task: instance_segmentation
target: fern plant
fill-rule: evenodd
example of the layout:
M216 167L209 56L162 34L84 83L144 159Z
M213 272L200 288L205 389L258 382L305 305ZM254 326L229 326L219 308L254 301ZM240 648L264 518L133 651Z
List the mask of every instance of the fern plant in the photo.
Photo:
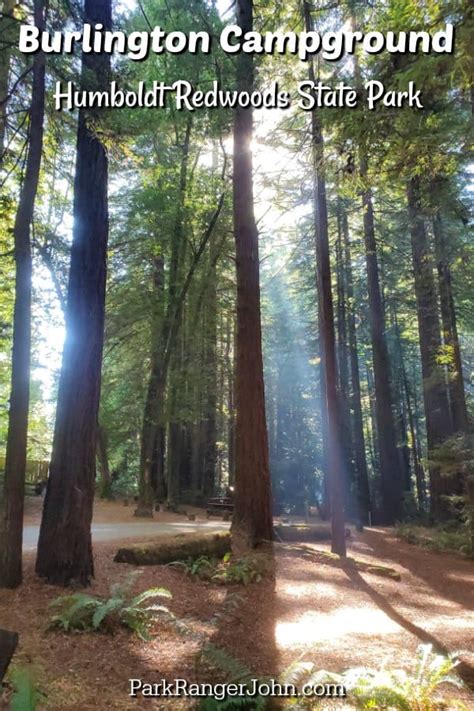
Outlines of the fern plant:
M215 582L222 584L242 584L246 585L252 582L260 582L262 575L258 568L256 561L251 558L242 557L241 559L233 560L229 552L223 559L222 563L218 565L211 579Z
M169 567L175 567L183 570L185 574L197 577L201 579L210 579L217 563L206 556L202 555L195 559L189 558L183 561L181 560L174 561L168 564Z
M233 684L250 684L251 680L255 679L255 675L243 662L239 661L222 649L212 644L207 644L202 651L202 658L221 671L226 678L226 683ZM267 698L260 696L254 697L231 697L221 700L209 697L201 701L199 705L199 711L231 711L243 709L250 711L264 711L267 707Z
M11 670L9 674L9 678L13 687L13 692L9 706L10 711L37 711L38 705L42 700L45 695L38 689L33 676L29 669L22 667L18 667Z
M443 702L436 700L435 694L441 684L450 684L459 688L463 686L461 680L452 673L457 663L452 655L445 656L434 653L430 644L418 647L413 669L409 672L399 669L389 669L384 665L377 670L362 667L350 669L340 674L315 669L315 665L309 662L298 661L282 674L282 682L298 686L328 683L339 684L345 688L348 698L358 709L393 709L399 711L434 711L445 707ZM308 698L292 702L292 709L311 709L317 707L314 699ZM467 709L461 702L450 699L451 708Z
M138 635L141 639L146 641L151 638L149 630L158 619L175 620L174 616L165 605L152 602L158 598L164 598L171 599L171 594L166 588L151 588L131 598L130 591L136 575L132 574L122 583L111 585L110 596L107 600L82 593L76 593L57 598L49 605L59 610L51 619L51 626L69 632L74 630L83 631L95 631L101 630L111 631L118 626L123 626L128 628Z
M200 556L194 559L190 558L184 561L172 561L169 566L182 569L186 574L210 581L220 584L242 584L246 585L252 582L258 582L262 579L262 575L255 560L249 557L244 557L240 559L234 560L228 552L221 561L209 559L207 556Z

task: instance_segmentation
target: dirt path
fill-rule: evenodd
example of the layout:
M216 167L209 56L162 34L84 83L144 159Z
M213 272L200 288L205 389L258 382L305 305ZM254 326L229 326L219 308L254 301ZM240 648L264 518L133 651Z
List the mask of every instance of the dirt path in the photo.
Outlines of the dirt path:
M196 518L194 522L189 521L186 516L165 512L155 513L153 520L133 517L134 507L115 502L110 502L98 500L94 506L94 515L91 529L93 543L118 542L125 540L142 539L202 531L211 532L229 529L230 524L218 519L207 520L204 510L193 507L186 507L187 512L195 514ZM31 497L26 501L25 523L23 533L23 552L34 551L37 546L41 516L42 502L41 497Z
M317 663L318 668L339 671L359 665L378 667L387 657L391 666L409 668L419 644L430 641L439 649L463 650L463 677L472 684L474 619L472 614L474 563L449 555L432 553L396 540L388 530L372 529L358 535L350 544L350 554L374 563L393 565L403 576L400 582L318 564L300 551L276 549L276 578L246 587L223 588L184 577L181 572L165 567L144 568L136 588L141 590L158 584L169 588L174 595L169 607L181 618L187 620L194 633L224 648L258 674L276 676L298 657ZM47 633L48 602L62 592L39 582L33 575L33 556L27 556L25 585L17 591L0 591L0 625L20 631L21 641L18 663L37 663L40 686L49 694L44 708L65 711L104 709L193 709L192 703L180 700L129 699L128 678L137 677L149 681L179 677L198 681L217 681L198 661L199 644L195 636L185 637L164 628L153 642L145 644L121 631L116 636ZM117 544L95 545L96 577L91 592L104 595L111 583L123 578L130 566L113 564L112 560ZM227 595L237 592L241 599L237 608L228 616L217 620L214 613L221 612ZM474 708L474 694L468 691L460 693L468 708ZM324 708L334 708L329 701Z

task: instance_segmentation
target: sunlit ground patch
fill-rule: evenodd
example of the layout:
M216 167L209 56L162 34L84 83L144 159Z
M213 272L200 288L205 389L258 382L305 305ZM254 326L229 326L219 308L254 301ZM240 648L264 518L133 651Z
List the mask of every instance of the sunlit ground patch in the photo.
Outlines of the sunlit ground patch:
M275 627L275 636L278 647L285 649L317 644L323 641L328 641L356 635L369 636L384 634L396 634L400 632L400 627L388 617L382 611L357 607L346 607L330 614L322 614L314 611L310 611L299 616L296 620L278 622Z

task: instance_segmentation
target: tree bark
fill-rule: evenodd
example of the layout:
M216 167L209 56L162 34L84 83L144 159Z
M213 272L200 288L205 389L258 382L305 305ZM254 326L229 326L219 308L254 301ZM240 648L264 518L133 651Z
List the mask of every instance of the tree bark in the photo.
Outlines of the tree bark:
M372 193L368 181L368 153L363 136L360 141L358 158L360 178L363 184L362 194L363 226L367 274L367 280L375 390L375 412L381 483L381 522L388 524L392 523L402 515L403 491L403 484L398 465L397 441L393 409L393 395L390 383L390 362L386 336L386 323L379 276ZM356 86L360 88L363 84L357 54L354 54L354 66ZM356 29L356 17L352 16L352 27Z
M108 162L106 150L94 128L95 112L83 109L79 111L76 171L74 190L74 224L66 312L66 339L64 348L49 480L40 531L36 569L38 575L51 583L67 586L73 584L88 585L94 574L91 537L91 525L94 490L98 410L99 406L105 306L106 264L108 233ZM93 53L82 55L82 88L106 89L110 73L110 56ZM111 0L84 0L84 21L91 24L101 23L108 30L111 26Z
M198 248L193 255L191 263L179 293L171 293L168 289L168 303L162 330L162 349L152 364L152 369L148 385L144 416L141 446L141 461L139 485L139 500L135 515L153 517L153 504L152 471L158 423L162 420L165 392L169 368L175 345L181 327L182 317L187 295L196 270L215 227L222 209L224 201L223 193L203 235ZM170 280L176 278L170 275Z
M351 380L351 389L350 406L353 413L352 422L354 452L357 486L358 510L361 523L369 524L369 513L371 509L371 498L366 456L361 398L360 374L357 341L356 322L354 306L354 293L349 228L346 211L343 209L342 220L342 227L347 299L347 323Z
M217 455L217 378L217 281L217 242L213 234L210 241L210 270L208 274L208 285L206 290L205 311L204 347L203 358L203 370L205 374L204 385L205 389L204 396L204 417L203 456L203 474L202 491L205 498L212 496L215 486Z
M457 326L457 321L453 293L451 272L447 255L443 223L439 213L434 217L433 226L438 275L438 279L444 344L450 349L451 362L448 368L448 388L450 396L450 405L454 432L467 432L469 427L469 421L466 402L461 354Z
M111 479L108 455L108 439L107 432L104 426L99 423L97 429L97 456L100 466L100 472L101 476L100 485L100 497L106 499L110 499L112 495L111 488Z
M163 308L164 300L164 260L162 255L154 256L152 265L153 293L152 334L150 374L145 399L141 437L139 484L139 499L135 515L141 517L152 517L155 494L153 483L159 444L158 439L160 427L165 425L161 422L162 408L162 402L165 390L165 375L162 370L163 351L164 347L163 342L166 337L163 322L164 312Z
M402 515L402 479L398 466L397 439L393 411L393 396L390 383L390 362L386 337L386 325L379 279L372 198L370 190L365 187L362 197L364 216L364 235L367 271L369 304L375 391L375 414L377 425L377 440L380 466L382 505L382 521L387 524L392 523ZM360 169L362 180L367 181L367 163L362 155L360 162Z
M338 392L341 415L341 437L343 452L344 486L344 496L346 515L352 518L359 518L358 506L357 485L353 463L354 459L354 453L353 430L351 420L350 397L349 365L348 326L346 295L346 272L343 260L342 233L343 229L342 224L343 218L340 198L337 198L337 226L336 259L337 307L337 354L338 376Z
M18 633L11 632L0 628L0 685L1 685L17 646L18 645L19 637Z
M337 370L335 333L328 231L328 221L324 164L324 142L319 114L313 110L311 119L313 191L317 268L317 281L322 329L320 334L324 355L325 392L321 394L327 404L328 460L331 512L332 552L342 556L346 556L346 546L344 516L344 494L343 447L341 439L342 422L337 387ZM313 25L309 3L305 1L303 6L306 32L313 31ZM315 76L313 62L309 63L309 80L315 82Z
M251 142L253 130L252 110L239 107L235 110L234 131L233 206L236 253L237 299L237 353L235 394L236 398L235 503L232 525L232 543L234 551L238 553L252 548L261 541L273 539L272 507L264 392L260 298L258 235L254 212ZM237 90L252 92L254 83L253 72L253 60L251 54L239 53L236 58L237 72ZM237 21L244 33L253 30L253 0L237 0Z
M233 318L230 315L227 322L226 337L226 349L225 353L227 384L227 398L228 418L227 429L228 451L228 480L229 486L233 486L235 481L235 381L236 359L237 355L236 348L236 338L235 327Z
M413 468L415 474L416 490L418 503L418 507L421 512L425 511L426 505L426 496L425 473L421 461L417 429L413 413L412 402L408 377L406 370L403 349L398 322L395 315L395 323L397 338L399 349L399 366L401 375L402 395L405 401L408 427L410 433Z
M14 228L14 250L16 266L15 298L13 326L12 374L5 467L4 488L0 511L0 521L2 544L0 559L0 585L13 588L19 585L22 579L22 539L28 420L30 381L31 321L31 307L32 271L30 234L32 225L40 171L43 139L45 69L45 59L42 51L35 54L29 132L29 147L24 181L21 190ZM34 11L35 25L42 30L44 23L44 0L35 0Z
M428 449L431 503L431 514L437 518L449 517L450 509L446 496L457 494L462 495L462 483L457 476L446 477L441 475L440 468L435 464L436 448L444 442L452 433L452 426L449 414L449 405L444 372L438 361L441 351L441 330L433 270L433 264L423 215L420 203L420 190L418 178L412 178L407 186L407 194L417 309L423 384L423 393Z
M319 367L320 401L321 431L321 445L322 443L321 457L323 478L322 485L322 500L320 512L323 520L328 520L331 515L329 458L328 455L329 450L328 433L328 422L327 401L325 395L326 391L325 360L325 356L323 340L321 335L323 330L323 321L321 304L318 294L318 312L319 356L320 360Z

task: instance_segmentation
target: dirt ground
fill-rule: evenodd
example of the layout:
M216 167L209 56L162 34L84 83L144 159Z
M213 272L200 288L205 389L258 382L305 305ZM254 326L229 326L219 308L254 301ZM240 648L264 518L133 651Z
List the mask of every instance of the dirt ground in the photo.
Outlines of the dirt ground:
M433 553L397 540L389 529L375 528L353 534L349 542L349 554L367 562L391 566L401 573L401 582L316 563L307 552L275 546L276 577L246 586L220 586L189 578L180 571L164 566L143 568L135 584L137 591L158 585L168 588L174 596L168 607L189 626L190 635L163 626L154 641L145 643L121 630L115 634L66 634L48 631L49 602L64 592L37 580L34 575L34 555L25 556L25 584L16 591L0 591L0 626L20 632L20 644L14 664L34 667L39 687L46 695L42 710L79 711L118 709L193 709L193 702L176 699L167 700L133 699L128 696L130 677L150 682L183 678L193 681L221 681L200 658L199 649L208 640L240 659L258 676L276 677L297 658L315 662L318 668L339 671L359 665L377 667L387 658L391 667L409 668L419 644L430 642L439 650L460 652L460 673L467 685L465 690L444 693L448 709L454 707L453 697L461 698L468 708L474 708L474 615L474 563L453 555ZM96 578L89 592L104 596L112 583L123 579L133 567L112 562L117 546L117 542L95 544ZM126 520L132 512L117 504L102 505L95 515L108 521ZM28 512L29 522L36 521L36 503ZM226 604L237 593L239 597L235 609ZM335 704L328 701L322 708L333 709Z
M131 499L125 507L122 499L119 501L108 501L97 499L94 503L94 510L93 523L135 523L138 521L146 521L147 519L136 519L133 514L136 506ZM24 525L32 525L40 523L43 501L42 497L28 497L25 502ZM172 523L178 522L183 520L183 516L168 512L160 511L159 513L155 513L153 521L157 522ZM190 513L194 513L201 519L206 519L206 515L204 510L191 506L187 506L183 509Z

